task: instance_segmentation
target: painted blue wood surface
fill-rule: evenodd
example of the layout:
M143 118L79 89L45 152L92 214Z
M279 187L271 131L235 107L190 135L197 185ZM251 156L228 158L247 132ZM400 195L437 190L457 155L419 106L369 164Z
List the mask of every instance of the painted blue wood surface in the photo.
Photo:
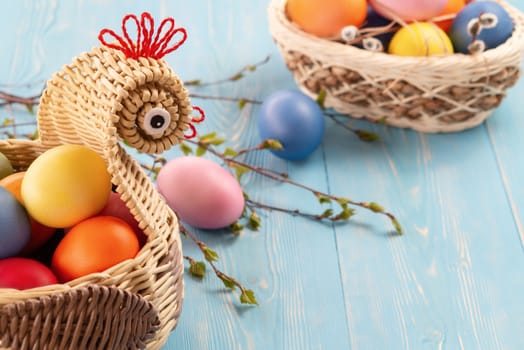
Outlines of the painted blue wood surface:
M364 201L377 201L396 214L406 230L403 237L391 237L389 221L360 210L352 223L340 225L322 224L280 213L263 214L263 228L257 233L246 231L236 238L224 232L196 232L222 256L218 266L254 290L261 306L254 308L239 305L236 294L225 290L220 281L210 276L201 282L186 276L185 300L179 324L164 349L524 349L524 213L523 114L524 81L518 83L488 123L466 132L443 135L428 135L355 121L354 126L379 133L380 142L365 144L338 126L328 122L324 144L306 161L289 164L265 152L250 156L251 163L288 172L292 179L323 191ZM178 24L187 28L190 37L186 44L166 59L183 80L214 81L231 75L240 68L271 55L269 63L239 81L190 91L204 94L261 99L279 88L296 87L270 36L266 16L267 0L148 1L86 0L71 1L26 0L1 3L0 20L3 35L0 44L0 88L27 95L38 92L48 78L76 55L98 44L96 35L102 27L118 28L123 14L150 11L155 17L174 16ZM224 101L193 100L207 111L208 119L199 132L215 131L229 139L228 146L240 148L254 145L259 141L254 122L258 107L249 105L240 112L236 104ZM266 203L315 212L323 210L311 194L251 174L246 177L245 189L253 198ZM23 120L33 118L21 107L5 107L0 116L13 115ZM183 242L185 254L199 258L199 251L188 241ZM513 4L524 10L524 1L512 0ZM175 150L164 154L169 159L179 155Z

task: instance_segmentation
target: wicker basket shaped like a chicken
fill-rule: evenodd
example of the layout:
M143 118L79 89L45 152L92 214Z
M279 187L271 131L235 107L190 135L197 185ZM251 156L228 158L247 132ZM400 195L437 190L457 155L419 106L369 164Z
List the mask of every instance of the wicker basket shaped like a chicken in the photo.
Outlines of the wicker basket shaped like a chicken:
M183 297L183 265L177 217L160 196L155 187L136 161L121 147L122 141L146 153L161 153L185 137L192 137L195 133L194 123L203 120L203 112L197 107L191 106L186 89L162 57L180 46L188 36L183 28L176 28L173 18L166 18L155 31L153 19L147 12L138 17L128 14L123 20L123 37L108 29L101 30L99 38L103 45L77 57L49 80L41 98L37 116L39 140L0 140L0 152L4 153L17 169L22 170L28 167L37 156L46 150L62 144L83 144L94 150L104 158L116 189L131 211L148 237L147 242L134 259L125 261L102 272L88 275L67 283L21 291L0 288L0 348L23 349L107 349L160 348L177 324ZM132 21L138 29L136 40L131 40L126 27ZM106 36L111 36L116 40L106 42ZM199 113L198 117L191 116L193 110ZM178 42L171 43L176 36Z

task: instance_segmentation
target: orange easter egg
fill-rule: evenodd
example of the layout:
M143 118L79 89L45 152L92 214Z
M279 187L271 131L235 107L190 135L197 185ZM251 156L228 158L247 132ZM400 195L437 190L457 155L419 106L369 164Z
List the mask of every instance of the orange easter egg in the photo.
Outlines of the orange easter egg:
M442 12L438 15L438 17L457 14L466 4L465 0L449 0L446 6ZM448 20L435 22L440 28L446 32L450 29L453 19Z
M22 205L23 201L21 195L21 185L25 172L17 172L0 179L0 186L2 186L8 190Z
M343 27L351 25L359 27L364 23L367 13L367 0L288 0L286 9L289 19L301 28L305 32L321 37L334 37L339 36L340 32Z
M102 271L125 260L134 258L139 250L139 242L132 228L125 222L119 218L108 216L95 216L78 223L69 231L58 245L53 255L51 265L52 269L62 283L92 273Z

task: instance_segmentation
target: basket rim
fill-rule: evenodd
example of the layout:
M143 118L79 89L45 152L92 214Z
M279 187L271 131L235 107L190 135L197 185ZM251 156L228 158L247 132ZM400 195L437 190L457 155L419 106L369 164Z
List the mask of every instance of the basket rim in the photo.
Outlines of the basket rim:
M307 54L314 57L314 52L320 52L325 56L330 56L330 63L339 62L346 57L351 57L351 61L367 62L371 59L378 60L385 65L406 67L421 66L445 70L458 65L483 65L490 64L505 65L500 61L508 60L508 65L516 65L509 63L521 58L524 48L524 15L517 9L505 1L495 0L507 10L514 23L514 30L512 36L502 44L497 47L475 55L456 53L448 55L420 56L401 56L380 52L373 52L361 49L353 45L349 45L312 35L303 31L295 24L288 19L285 9L288 0L271 0L268 8L270 29L274 39L281 45L285 45L287 49L291 49L305 53L296 42L307 40L310 47Z

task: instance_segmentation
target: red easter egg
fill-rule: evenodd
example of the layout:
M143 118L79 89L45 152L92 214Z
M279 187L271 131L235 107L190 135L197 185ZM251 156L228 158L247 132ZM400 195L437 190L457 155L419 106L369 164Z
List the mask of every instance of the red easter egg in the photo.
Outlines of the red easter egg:
M7 259L0 260L0 288L10 288L22 290L44 286L58 283L57 278L50 269L38 261L26 258L17 257L5 258Z

